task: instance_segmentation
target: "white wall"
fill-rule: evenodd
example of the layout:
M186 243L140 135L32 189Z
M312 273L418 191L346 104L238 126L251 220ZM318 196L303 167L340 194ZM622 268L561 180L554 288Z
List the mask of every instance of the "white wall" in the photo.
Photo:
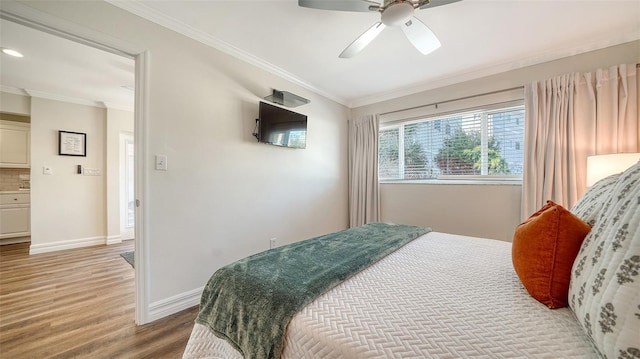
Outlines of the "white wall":
M107 109L106 132L106 171L105 175L106 183L106 212L107 216L106 221L106 235L107 243L117 243L124 239L132 239L122 237L121 228L121 212L122 207L120 201L120 133L127 133L133 134L134 128L134 116L133 112L116 109Z
M381 184L381 214L384 222L409 224L430 227L435 231L511 241L514 229L520 220L520 208L515 208L520 204L521 186L517 185L429 185L412 183L414 184Z
M201 287L217 268L239 258L268 248L270 238L277 237L279 245L347 228L347 127L348 109L278 77L103 2L29 2L24 4L148 51L149 56L148 129L145 135L149 144L145 159L150 164L156 154L168 155L168 172L156 171L149 166L145 171L149 196L143 204L147 218L149 308L177 301ZM308 115L308 142L305 150L280 148L257 143L251 135L258 112L258 101L271 93L272 88L290 91L310 99L311 103L294 110Z
M485 185L467 186L439 184L380 184L382 220L400 223L413 223L432 227L436 230L460 234L493 238L510 241L515 227L520 222L521 200L521 186L491 186ZM503 73L399 98L356 108L351 111L353 119L366 114L377 114L400 110L428 104L517 87L538 80L575 71L590 71L600 68L623 63L640 63L640 41L633 42Z
M47 141L31 142L35 151L34 156L38 156L42 163L63 163L65 176L70 175L68 162L94 163L103 172L100 177L105 181L106 205L106 233L92 231L85 233L79 233L71 238L68 228L75 227L73 219L65 217L63 222L47 220L59 210L50 204L48 195L42 202L36 199L36 203L45 205L37 208L35 228L46 236L35 234L34 253L64 249L72 247L104 243L105 237L108 242L117 243L122 239L120 234L120 202L119 193L120 189L119 178L120 169L119 162L119 133L124 132L133 133L134 117L132 112L118 109L107 109L106 114L106 121L98 120L104 123L104 129L91 133L92 143L97 151L101 151L95 141L96 136L106 136L106 163L100 165L95 152L91 154L92 162L80 157L67 157L57 158L57 136L52 148L51 137L47 135ZM34 105L41 109L36 112L35 127L37 131L57 131L57 128L75 128L77 123L84 121L84 109L103 115L106 110L56 101L47 101L35 98ZM4 92L0 92L0 111L29 115L31 111L31 97ZM37 186L36 193L54 193L59 191L56 187L61 181L49 181L49 177L43 175L41 167L33 167L36 177L41 177L35 181ZM92 201L85 195L86 187L81 187L79 192L75 193L76 186L70 186L68 194L70 198L82 198L86 201L80 206L94 213L98 213L94 208L100 204ZM51 166L54 170L53 177L62 175ZM95 123L90 126L97 130L100 125ZM91 228L100 228L103 224L97 224ZM49 112L52 105L57 110ZM59 111L60 115L49 116ZM76 176L71 176L71 180L77 180ZM72 109L69 113L65 113L68 109ZM84 128L85 124L77 124ZM49 127L43 129L44 124ZM54 187L49 187L54 182ZM41 223L44 218L46 223ZM97 179L91 179L92 183Z
M0 111L7 113L17 114L22 115L30 115L30 97L6 92L0 92Z
M30 250L31 254L95 244L103 244L105 240L105 192L104 129L106 117L106 109L39 98L31 98L31 245ZM58 155L58 130L87 133L87 157L65 156ZM99 176L86 176L76 173L77 165L101 170ZM43 166L51 167L52 175L43 174Z

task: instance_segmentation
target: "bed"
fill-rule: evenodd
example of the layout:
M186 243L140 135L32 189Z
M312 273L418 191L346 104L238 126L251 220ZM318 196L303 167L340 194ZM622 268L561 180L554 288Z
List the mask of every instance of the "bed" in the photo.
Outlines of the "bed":
M514 269L512 243L490 239L462 236L432 231L422 234L316 297L295 313L286 326L281 355L264 357L301 358L634 358L640 357L640 250L640 163L619 175L610 177L593 186L570 212L593 227L581 243L570 266L571 280L566 296L568 307L553 309L534 298ZM182 358L243 358L242 349L213 333L207 325L196 323ZM627 278L620 283L620 273Z

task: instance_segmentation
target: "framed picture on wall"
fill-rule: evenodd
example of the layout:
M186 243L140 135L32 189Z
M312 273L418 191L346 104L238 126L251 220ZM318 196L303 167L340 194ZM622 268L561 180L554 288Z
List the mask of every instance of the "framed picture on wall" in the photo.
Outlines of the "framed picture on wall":
M59 155L72 156L82 156L86 157L86 133L73 132L65 131L59 131Z

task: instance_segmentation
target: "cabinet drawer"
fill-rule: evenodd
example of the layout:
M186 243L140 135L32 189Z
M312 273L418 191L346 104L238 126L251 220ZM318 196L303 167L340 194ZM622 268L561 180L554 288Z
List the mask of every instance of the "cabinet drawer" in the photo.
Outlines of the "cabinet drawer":
M2 205L13 204L29 204L30 202L30 194L28 193L0 193L0 204Z
M17 207L15 208L0 208L0 238L5 238L17 236L24 236L30 234L30 211L28 207Z

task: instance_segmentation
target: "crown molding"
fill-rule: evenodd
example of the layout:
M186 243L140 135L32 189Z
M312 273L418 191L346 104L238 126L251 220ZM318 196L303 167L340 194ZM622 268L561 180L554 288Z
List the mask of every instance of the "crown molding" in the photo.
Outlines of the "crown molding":
M96 101L50 93L47 92L29 89L22 89L4 85L0 85L0 92L8 93L18 95L46 99L56 101L88 106L109 109L114 109L132 112L134 111L133 105L129 105L125 104L112 102Z
M546 50L530 55L523 59L512 59L500 63L460 72L429 80L423 84L402 88L368 96L348 99L335 96L310 84L281 68L198 29L176 20L135 0L104 0L113 5L164 27L172 30L255 66L345 106L351 109L402 97L455 84L547 62L609 47L640 39L640 31L632 31L613 38L604 38L594 39L589 42L550 50Z
M22 89L31 97L40 98L50 100L70 103L95 107L101 108L105 108L101 102L97 101L89 100L73 97L50 93L42 91L29 89Z
M29 95L25 90L18 88L4 85L0 85L0 92L8 93L23 96L29 96Z
M100 101L101 107L108 109L118 110L130 112L134 112L134 107L133 105L129 106L121 103L111 102Z
M119 8L188 37L264 70L315 93L341 104L347 106L347 100L336 96L312 85L287 71L260 58L236 47L207 33L182 22L176 20L135 0L104 0L107 2Z
M404 88L397 90L360 98L349 101L347 105L350 108L356 108L411 95L485 77L502 73L565 58L630 42L640 40L640 31L634 31L612 38L601 39L584 44L585 43L574 46L542 51L522 59L514 60L514 59L497 64L469 71L460 72L431 80L427 84Z

